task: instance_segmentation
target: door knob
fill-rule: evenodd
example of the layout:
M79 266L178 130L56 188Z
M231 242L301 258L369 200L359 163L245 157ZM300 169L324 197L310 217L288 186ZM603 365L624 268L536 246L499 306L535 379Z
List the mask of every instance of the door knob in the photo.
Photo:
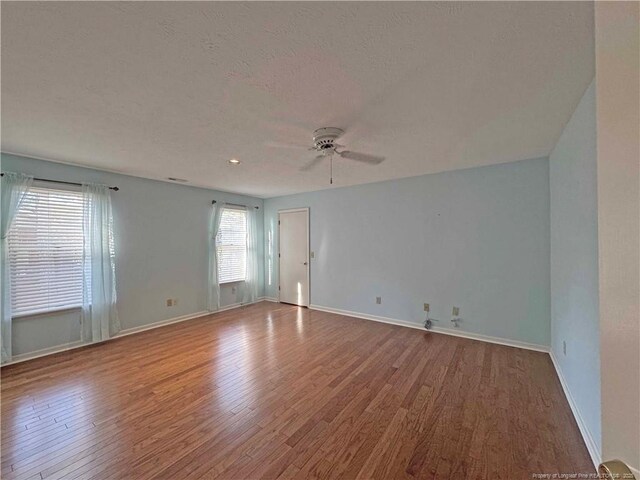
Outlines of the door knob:
M306 265L304 266L308 265L308 262L304 262L303 265Z

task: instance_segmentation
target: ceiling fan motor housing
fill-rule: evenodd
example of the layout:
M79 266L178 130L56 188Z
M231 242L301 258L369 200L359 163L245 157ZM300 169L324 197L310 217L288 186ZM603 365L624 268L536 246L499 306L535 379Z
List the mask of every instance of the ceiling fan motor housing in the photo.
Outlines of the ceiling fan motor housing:
M335 142L339 137L343 135L344 131L341 129L333 127L324 127L318 129L314 131L313 142L314 140L314 148L319 151L323 151L336 148Z

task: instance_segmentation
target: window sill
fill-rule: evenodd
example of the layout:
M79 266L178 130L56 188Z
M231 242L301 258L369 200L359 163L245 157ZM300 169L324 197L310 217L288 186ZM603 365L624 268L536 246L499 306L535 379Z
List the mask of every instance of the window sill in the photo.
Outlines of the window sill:
M79 311L83 308L80 304L76 306L70 306L57 308L53 309L43 310L25 313L20 314L12 316L12 320L19 320L29 318L37 317L46 316L54 314L62 314L66 312Z
M240 279L242 280L232 280L228 281L220 282L220 285L225 285L233 283L243 283L247 280L244 279Z

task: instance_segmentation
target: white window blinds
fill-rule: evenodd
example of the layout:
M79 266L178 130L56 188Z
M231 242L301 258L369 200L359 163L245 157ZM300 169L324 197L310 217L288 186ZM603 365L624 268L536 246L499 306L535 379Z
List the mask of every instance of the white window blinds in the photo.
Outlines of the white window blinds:
M247 236L246 211L238 209L225 208L221 215L220 225L218 233L216 237L216 244L218 264L218 277L219 283L226 283L240 281L244 281L246 276L246 244Z
M32 187L28 192L12 224L9 234L9 257L11 281L11 300L13 316L21 316L82 306L83 284L83 196L81 192ZM87 275L88 282L91 275Z

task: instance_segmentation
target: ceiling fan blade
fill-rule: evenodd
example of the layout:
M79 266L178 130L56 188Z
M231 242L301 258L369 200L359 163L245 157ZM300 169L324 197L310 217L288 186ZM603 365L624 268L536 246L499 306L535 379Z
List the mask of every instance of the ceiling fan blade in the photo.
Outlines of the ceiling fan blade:
M338 152L341 157L344 158L353 160L369 164L375 165L379 164L385 160L385 157L371 155L357 152L349 151L341 151L343 152Z
M324 155L318 155L299 170L304 171L308 171L316 167L325 157Z
M269 142L264 145L270 148L276 148L295 149L312 150L313 148L306 145L287 143L273 142Z

